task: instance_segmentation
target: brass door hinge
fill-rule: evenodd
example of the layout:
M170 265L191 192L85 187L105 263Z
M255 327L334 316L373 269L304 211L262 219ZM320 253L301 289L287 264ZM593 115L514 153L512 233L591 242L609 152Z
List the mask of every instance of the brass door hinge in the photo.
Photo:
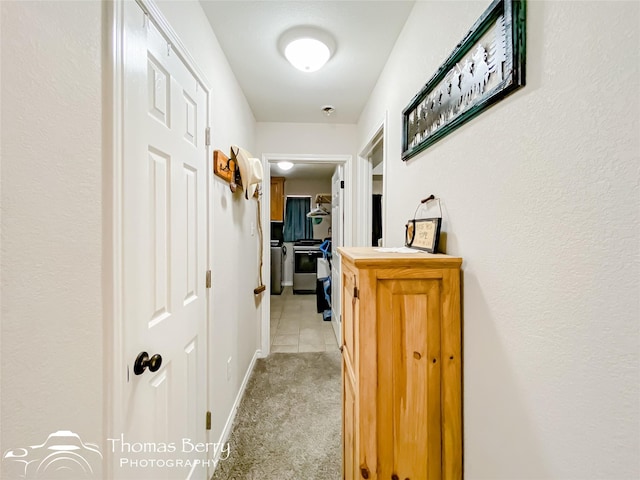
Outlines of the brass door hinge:
M211 430L211 418L212 416L211 411L207 411L206 414L206 430Z
M357 286L354 286L353 295L354 298L359 298L359 291Z
M206 275L206 287L207 289L211 288L211 270L207 270Z
M205 131L205 144L206 146L210 146L211 144L211 132L210 127L207 127Z

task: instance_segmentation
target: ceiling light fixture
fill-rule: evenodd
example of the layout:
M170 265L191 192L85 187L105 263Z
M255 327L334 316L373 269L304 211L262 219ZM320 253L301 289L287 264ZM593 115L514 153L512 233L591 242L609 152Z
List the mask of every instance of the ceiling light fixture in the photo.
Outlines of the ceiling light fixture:
M289 43L285 49L285 56L294 67L305 72L313 72L318 70L326 63L330 56L329 48L325 44L318 40L311 38L300 38Z
M316 27L296 27L286 31L280 38L279 43L280 50L288 61L296 68L304 72L313 72L319 70L331 57L335 50L335 42L329 34L317 28Z
M290 170L293 166L293 163L285 161L278 162L278 166L281 170L286 171Z

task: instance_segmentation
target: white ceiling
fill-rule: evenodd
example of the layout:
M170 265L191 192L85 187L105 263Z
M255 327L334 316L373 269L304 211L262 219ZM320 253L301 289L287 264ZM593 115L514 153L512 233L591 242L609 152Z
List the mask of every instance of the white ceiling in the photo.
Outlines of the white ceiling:
M414 1L395 0L325 1L310 0L298 1L265 0L261 1L227 0L199 0L258 122L325 123L356 123L395 42L413 6ZM325 66L317 72L309 73L298 71L289 64L278 49L278 39L286 30L297 26L313 26L325 30L335 38L337 47L333 56ZM321 107L330 104L337 109L329 118L321 112Z
M337 164L321 164L317 163L311 164L299 163L295 163L294 167L286 172L281 170L277 165L272 163L270 166L270 175L275 176L284 177L288 179L302 179L325 180L330 181Z

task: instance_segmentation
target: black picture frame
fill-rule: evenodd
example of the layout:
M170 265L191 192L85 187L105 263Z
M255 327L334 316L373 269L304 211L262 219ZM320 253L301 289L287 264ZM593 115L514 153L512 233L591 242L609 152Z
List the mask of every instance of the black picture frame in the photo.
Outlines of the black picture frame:
M405 226L405 246L414 249L422 250L431 253L436 253L438 248L441 227L442 217L435 218L415 219L410 220Z
M433 76L402 112L402 160L407 161L470 120L492 105L525 85L526 77L526 0L495 0L484 13Z

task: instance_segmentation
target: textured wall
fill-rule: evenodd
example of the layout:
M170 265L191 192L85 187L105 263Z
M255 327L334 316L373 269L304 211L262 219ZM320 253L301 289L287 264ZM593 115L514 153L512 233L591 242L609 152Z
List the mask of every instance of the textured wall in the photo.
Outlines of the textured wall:
M2 263L1 267L2 323L2 392L1 397L2 451L44 442L48 434L60 430L74 430L87 442L102 443L103 382L102 255L102 68L102 5L97 2L0 2L2 14L1 57L3 66L1 95L2 111Z
M640 5L636 2L528 2L527 86L405 164L400 161L400 112L430 77L486 7L488 2L417 2L358 124L360 145L385 110L389 110L387 244L402 244L404 222L411 217L418 200L430 193L442 196L448 252L464 257L464 402L465 478L632 479L640 477L639 354L639 298L640 56Z
M256 149L258 154L326 154L349 155L356 155L356 126L349 124L321 124L291 123L257 122L256 127Z

